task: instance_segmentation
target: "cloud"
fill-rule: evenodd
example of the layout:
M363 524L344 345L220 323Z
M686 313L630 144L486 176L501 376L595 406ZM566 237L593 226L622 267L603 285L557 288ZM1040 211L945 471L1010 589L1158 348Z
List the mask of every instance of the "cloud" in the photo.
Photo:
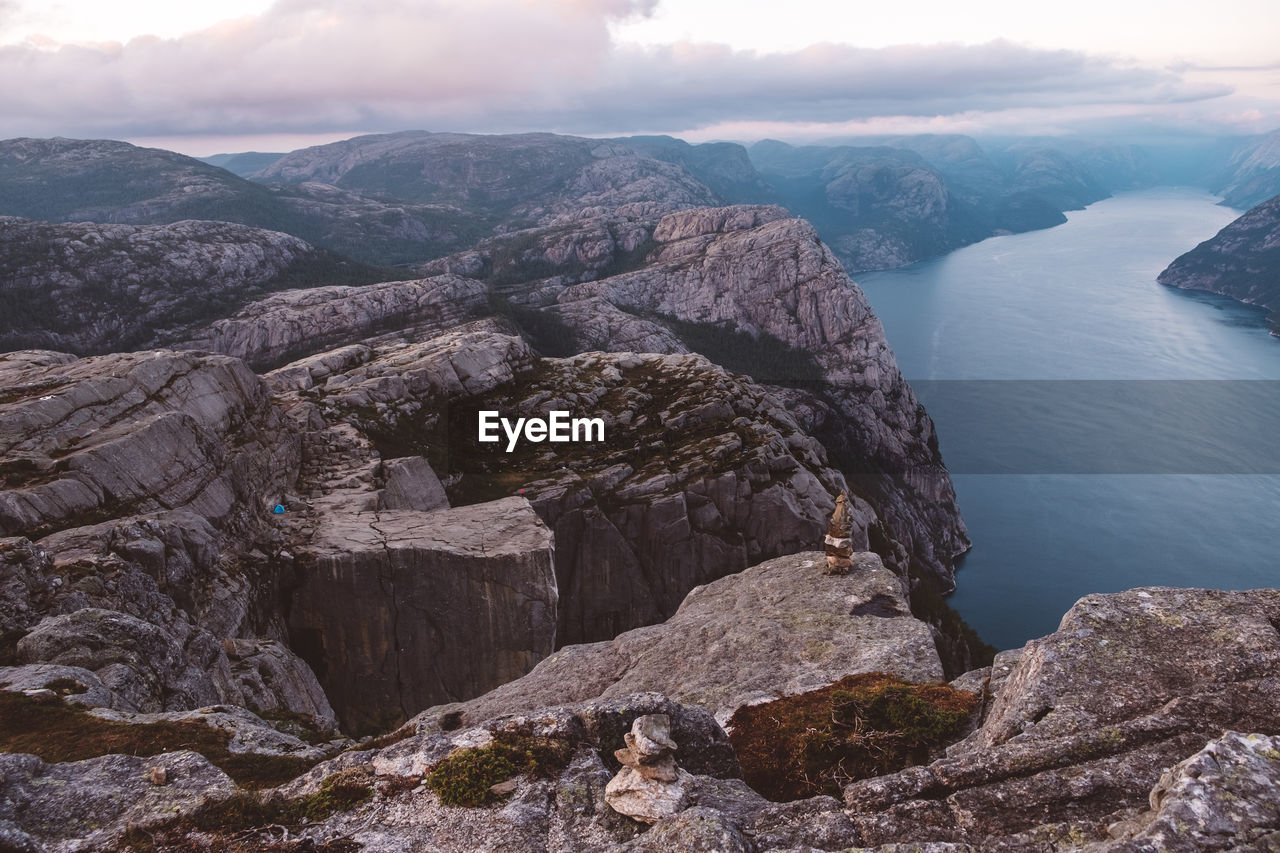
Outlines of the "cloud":
M846 123L888 116L931 117L1011 110L1195 103L1225 97L1233 90L1223 83L1191 83L1176 69L1152 69L1068 50L1041 50L1000 40L982 45L921 45L871 49L825 43L790 53L759 54L711 44L677 44L649 49L612 43L609 22L652 12L657 0L392 0L375 4L346 0L280 0L263 15L230 21L177 39L137 38L125 44L0 47L0 79L21 82L0 90L0 135L122 136L403 129L538 130L607 133L698 128L734 122Z

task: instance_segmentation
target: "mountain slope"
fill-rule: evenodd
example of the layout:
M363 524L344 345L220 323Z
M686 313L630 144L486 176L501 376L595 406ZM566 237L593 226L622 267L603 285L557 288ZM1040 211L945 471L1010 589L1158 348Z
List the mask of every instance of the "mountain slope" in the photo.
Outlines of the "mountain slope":
M1280 195L1250 210L1220 231L1217 235L1176 259L1157 277L1160 283L1178 288L1207 291L1228 296L1243 302L1269 309L1273 333L1280 332L1280 207Z
M202 324L231 313L243 303L282 288L328 284L365 284L386 279L387 272L348 260L286 234L229 223L188 220L160 226L100 225L89 223L54 224L0 216L0 291L8 308L0 325L0 349L47 348L83 354L127 350L173 335L181 327Z
M1222 195L1224 204L1241 209L1251 208L1280 193L1280 131L1276 131L1263 137L1252 140L1237 148L1230 158L1228 164L1211 187L1213 191Z
M410 131L366 136L292 152L257 174L255 180L291 184L322 182L371 197L413 203L450 205L504 221L507 229L545 223L558 214L574 214L586 207L615 207L630 203L665 205L667 209L717 203L715 194L676 163L640 155L621 142L545 134L481 135Z

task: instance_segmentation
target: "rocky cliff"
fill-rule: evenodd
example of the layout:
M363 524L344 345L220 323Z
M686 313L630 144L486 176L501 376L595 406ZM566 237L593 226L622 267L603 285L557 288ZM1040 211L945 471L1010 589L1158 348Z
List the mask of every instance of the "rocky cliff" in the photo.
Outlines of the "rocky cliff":
M287 616L291 641L317 673L348 732L376 732L396 724L427 705L474 696L524 674L554 649L558 598L551 534L519 497L458 509L376 509L353 513L331 512L320 516L316 533L299 552L299 580L291 595Z
M1273 332L1280 328L1276 312L1280 310L1280 195L1255 207L1227 226L1216 235L1175 260L1157 277L1160 283L1174 287L1218 293L1268 310Z
M950 588L952 560L969 546L929 420L898 371L880 326L862 294L808 223L790 218L778 207L737 206L670 213L649 227L643 221L626 223L628 243L602 234L598 242L574 231L531 240L519 267L495 267L492 258L479 262L507 272L500 292L519 309L513 319L539 333L573 349L637 349L666 352L695 351L767 384L804 430L822 441L853 487L876 509L886 535L906 549L902 558L889 554L897 569L931 575ZM591 246L588 257L615 259L630 245L638 245L644 256L627 261L635 269L610 275L579 265L580 253L559 248Z
M508 714L529 714L549 705L619 699L634 692L653 692L709 710L722 725L741 707L824 687L855 673L887 672L914 682L939 682L944 675L928 626L911 616L904 584L871 553L862 552L848 576L822 576L823 557L814 551L773 559L692 590L673 616L663 623L622 633L610 641L564 647L522 677L468 702L437 707L417 717L413 723L421 730L465 726ZM690 667L688 657L690 648L701 648L702 662Z
M538 224L553 216L595 207L612 208L634 201L680 207L714 203L715 194L675 162L643 156L625 145L625 140L614 142L548 134L480 135L410 131L368 136L291 152L256 175L258 181L292 184L320 182L376 198L391 198L412 203L445 204L480 212L508 223Z

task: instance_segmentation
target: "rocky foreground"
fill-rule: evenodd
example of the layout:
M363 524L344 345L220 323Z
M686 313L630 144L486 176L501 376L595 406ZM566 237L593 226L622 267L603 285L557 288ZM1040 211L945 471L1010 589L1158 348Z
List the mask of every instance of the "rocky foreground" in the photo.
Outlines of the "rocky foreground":
M721 724L731 713L873 671L918 683L936 681L941 669L926 626L908 615L902 585L874 554L858 553L848 576L823 576L821 553L803 553L769 562L695 590L672 620L600 644L565 648L524 677L469 702L431 708L379 743L301 746L249 714L215 706L187 716L237 732L229 750L295 758L301 775L253 796L238 793L225 750L149 752L49 763L31 755L0 754L0 839L14 850L168 849L643 851L843 851L855 849L1102 851L1271 849L1279 841L1280 715L1273 700L1280 686L1280 591L1224 592L1154 588L1084 598L1065 616L1059 630L950 683L968 710L950 739L895 773L845 782L839 798L821 794L770 803L742 781L759 772L735 729ZM47 715L69 703L97 707L80 721L127 720L133 727L178 715L126 715L108 709L120 693L80 667L0 669L11 702L38 703ZM787 706L775 702L777 738L788 732Z

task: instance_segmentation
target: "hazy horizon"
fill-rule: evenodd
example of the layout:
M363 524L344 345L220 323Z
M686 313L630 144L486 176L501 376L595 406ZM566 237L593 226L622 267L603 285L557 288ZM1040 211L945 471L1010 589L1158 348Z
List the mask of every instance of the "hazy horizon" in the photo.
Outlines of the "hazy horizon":
M800 142L842 136L947 133L978 135L1140 134L1243 135L1280 128L1280 51L1268 2L1233 0L1212 7L1186 2L1120 4L1080 0L1067 16L1004 0L959 6L937 0L906 0L883 10L798 0L780 17L721 0L472 0L401 0L372 7L349 0L244 0L176 6L149 0L107 5L80 0L0 0L0 67L6 79L22 81L0 93L0 136L117 138L204 155L247 150L281 151L357 135L413 128L470 132L544 131L594 136L664 133L692 141L778 138Z

